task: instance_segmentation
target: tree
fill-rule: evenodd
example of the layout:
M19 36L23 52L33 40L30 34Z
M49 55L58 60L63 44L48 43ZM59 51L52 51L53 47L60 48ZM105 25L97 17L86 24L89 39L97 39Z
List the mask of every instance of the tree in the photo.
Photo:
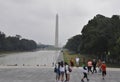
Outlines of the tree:
M112 61L117 61L114 59L120 60L120 50L119 52L120 48L120 16L118 15L114 15L110 18L99 14L97 15L92 19L88 21L88 25L87 23L83 28L81 32L82 34L80 35L79 44L77 44L78 40L77 42L76 38L70 38L67 43L66 46L69 50L73 50L74 51L79 50L80 53L89 54L93 54L98 57L99 56L101 58L106 59L107 55L110 59L112 59ZM108 55L108 53L110 53L109 56Z
M23 51L28 50L32 50L37 48L37 45L35 41L33 40L23 39L22 40L20 35L13 36L10 36L6 37L6 35L2 32L0 32L0 51L18 51L25 50Z
M75 52L79 52L78 47L79 44L80 46L81 36L82 35L77 35L75 36L74 36L68 40L67 45L66 43L65 48L69 49L70 50Z

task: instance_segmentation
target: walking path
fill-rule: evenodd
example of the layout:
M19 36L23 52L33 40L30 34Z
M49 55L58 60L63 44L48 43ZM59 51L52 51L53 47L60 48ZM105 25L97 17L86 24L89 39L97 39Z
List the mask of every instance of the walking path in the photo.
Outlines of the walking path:
M89 74L88 77L90 80L89 82L120 82L120 77L119 79L120 75L120 69L117 69L113 68L115 69L111 68L107 68L107 74L104 81L102 78L102 75L99 73ZM83 77L83 74L81 70L83 68L73 68L73 72L71 74L71 81L69 82L80 82L82 77ZM85 82L87 82L86 79Z
M63 58L63 54L64 53L60 52L57 60L56 59L56 63L59 62L64 61Z
M0 68L0 82L55 82L55 72L54 74L53 69L51 66L50 68L44 67L38 67L34 68ZM120 69L113 69L109 68L107 72L107 76L106 76L105 80L102 79L101 74L96 73L94 74L89 74L88 76L90 80L89 82L120 82ZM81 69L82 68L73 68L73 70L71 74L71 77L70 82L81 82L81 79L83 75ZM85 82L87 82L86 80Z

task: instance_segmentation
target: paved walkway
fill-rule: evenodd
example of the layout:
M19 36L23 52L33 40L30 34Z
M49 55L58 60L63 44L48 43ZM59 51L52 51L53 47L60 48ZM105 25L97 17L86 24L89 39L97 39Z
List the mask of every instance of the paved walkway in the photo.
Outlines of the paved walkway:
M47 68L49 67L25 67L21 68L17 67L12 67L2 68L1 66L0 71L0 82L55 82L55 75L53 71L53 68L51 67ZM88 76L90 80L89 82L120 82L120 69L110 69L112 68L106 70L109 70L107 71L107 75L104 81L103 78L102 80L101 74L95 73L97 74L92 74L88 75ZM83 75L81 69L82 68L73 68L73 72L71 74L71 78L70 82L80 82L80 78L81 79ZM87 82L86 80L85 82Z
M60 52L58 57L56 61L56 63L59 62L64 61L63 58L63 54L64 53Z
M89 74L88 77L90 80L89 82L120 82L120 77L119 79L120 75L120 69L117 69L107 68L107 74L104 81L102 78L102 75L99 73ZM69 82L79 82L82 80L79 80L83 77L82 70L81 72L82 68L74 68L72 73L71 74L71 81ZM85 82L87 82L86 79Z

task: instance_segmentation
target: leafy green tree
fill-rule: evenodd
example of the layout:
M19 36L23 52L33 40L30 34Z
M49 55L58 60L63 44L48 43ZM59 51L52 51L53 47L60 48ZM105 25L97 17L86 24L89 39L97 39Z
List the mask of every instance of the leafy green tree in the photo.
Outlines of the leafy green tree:
M82 53L87 54L93 54L97 57L99 57L106 60L106 59L106 57L108 57L107 59L111 59L109 60L115 62L120 62L120 61L117 60L120 60L120 16L118 15L114 15L110 18L99 14L97 15L92 19L88 21L88 25L87 23L83 28L81 32L82 34L78 37L80 38L79 40L79 44L77 44L78 40L77 42L76 38L70 38L66 44L66 46L64 47L68 48L68 49L73 51ZM109 53L111 54L108 54Z
M2 32L0 32L0 51L21 51L22 50L23 51L36 49L37 47L37 45L35 41L26 39L21 39L21 36L19 35L14 36L10 36L6 37L6 35Z
M5 37L6 35L2 32L0 32L0 51L3 50L4 45L5 43L4 44Z
M80 46L81 36L82 35L77 35L75 36L74 36L68 40L67 45L66 43L65 48L69 49L70 50L75 52L79 52L78 47L79 44Z

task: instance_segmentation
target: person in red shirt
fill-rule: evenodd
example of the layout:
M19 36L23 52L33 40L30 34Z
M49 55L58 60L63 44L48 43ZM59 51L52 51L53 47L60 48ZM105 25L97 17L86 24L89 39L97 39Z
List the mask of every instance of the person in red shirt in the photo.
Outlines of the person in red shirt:
M71 67L74 67L74 61L72 57L70 60L70 63Z
M106 75L106 66L105 61L103 61L101 67L103 80L104 80L104 78Z

